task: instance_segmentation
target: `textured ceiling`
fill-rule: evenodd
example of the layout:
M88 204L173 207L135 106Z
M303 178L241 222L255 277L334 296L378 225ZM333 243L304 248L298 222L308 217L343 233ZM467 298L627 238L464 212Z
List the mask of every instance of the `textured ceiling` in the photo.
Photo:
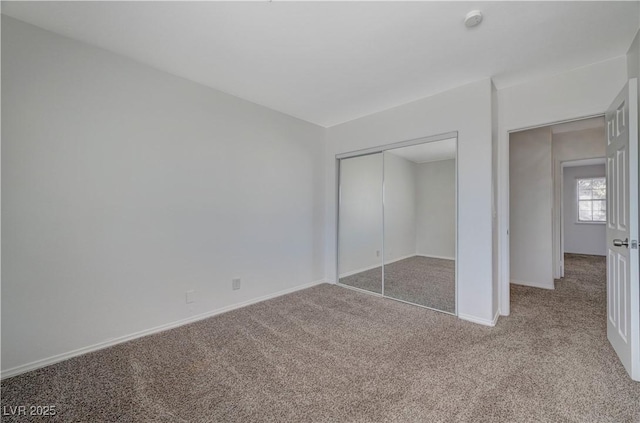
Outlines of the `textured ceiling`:
M323 126L330 126L492 76L498 89L530 79L565 71L625 54L639 26L639 2L275 2L2 2L2 13L63 35L105 48L174 74ZM472 9L481 9L485 20L479 27L468 29L463 24L464 16Z

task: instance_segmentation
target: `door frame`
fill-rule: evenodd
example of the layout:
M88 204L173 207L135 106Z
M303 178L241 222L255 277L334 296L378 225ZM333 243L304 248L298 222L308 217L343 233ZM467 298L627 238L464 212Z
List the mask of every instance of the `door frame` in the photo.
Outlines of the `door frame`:
M498 142L498 194L498 211L497 215L498 237L498 280L499 290L498 294L500 314L507 317L510 313L510 238L509 231L510 217L509 172L510 168L509 147L511 133L544 127L559 124L572 122L604 116L605 111L551 121L534 123L530 125L506 128L500 131Z

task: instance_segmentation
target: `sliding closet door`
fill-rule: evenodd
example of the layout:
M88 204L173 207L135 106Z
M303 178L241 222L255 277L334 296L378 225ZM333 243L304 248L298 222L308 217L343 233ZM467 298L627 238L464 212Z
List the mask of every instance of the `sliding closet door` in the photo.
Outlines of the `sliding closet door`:
M384 295L399 300L451 313L456 313L455 299L456 213L456 138L384 151Z
M383 157L382 152L370 155L341 159L339 165L340 173L339 177L340 183L339 196L338 269L339 283L352 287L380 294L383 292L383 276L382 261L383 239L383 210L382 203L383 171Z

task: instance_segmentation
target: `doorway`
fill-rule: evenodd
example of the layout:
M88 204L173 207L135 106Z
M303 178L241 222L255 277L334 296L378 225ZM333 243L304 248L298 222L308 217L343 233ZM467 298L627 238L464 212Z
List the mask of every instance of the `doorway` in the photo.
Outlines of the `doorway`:
M554 290L554 280L562 277L564 264L563 227L564 214L563 209L564 185L563 176L566 165L572 163L595 164L605 156L605 132L604 117L597 117L550 125L511 133L509 140L510 216L510 283ZM582 206L598 206L603 202L598 199L590 203L583 201ZM602 239L602 249L607 241Z
M640 380L640 340L638 328L640 324L639 300L638 247L638 80L632 77L624 86L606 112L606 122L605 135L601 139L605 144L607 192L606 255L606 308L607 338L630 376L635 380ZM508 270L514 264L511 256L514 249L509 247L513 240L513 219L511 207L513 203L509 197L513 192L511 173L515 170L512 161L514 140L527 130L506 131L506 138L499 144L500 174L504 177L499 181L502 195L500 203L501 214L500 227L505 227L507 231L498 235L500 250L500 294L501 314L510 315L510 292L513 273ZM558 272L560 263L557 259L562 253L558 242L553 242L552 273ZM552 219L554 240L560 237L559 219ZM553 167L552 178L556 177L559 164L556 156ZM540 216L546 219L548 211L539 207ZM551 207L551 215L559 214L558 207ZM540 282L549 285L549 281L546 277ZM548 173L542 176L548 182ZM546 257L546 251L542 251L541 257ZM586 119L564 123L571 124ZM546 127L535 127L544 131ZM545 265L543 272L548 271Z

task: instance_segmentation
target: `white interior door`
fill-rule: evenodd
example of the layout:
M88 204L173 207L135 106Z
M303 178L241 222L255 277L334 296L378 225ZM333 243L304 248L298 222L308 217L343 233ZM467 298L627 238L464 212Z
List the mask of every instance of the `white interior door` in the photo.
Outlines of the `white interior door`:
M607 136L607 266L607 336L627 371L633 379L640 380L640 329L639 325L640 315L639 263L637 242L638 238L638 112L637 79L631 79L612 104L606 114Z

